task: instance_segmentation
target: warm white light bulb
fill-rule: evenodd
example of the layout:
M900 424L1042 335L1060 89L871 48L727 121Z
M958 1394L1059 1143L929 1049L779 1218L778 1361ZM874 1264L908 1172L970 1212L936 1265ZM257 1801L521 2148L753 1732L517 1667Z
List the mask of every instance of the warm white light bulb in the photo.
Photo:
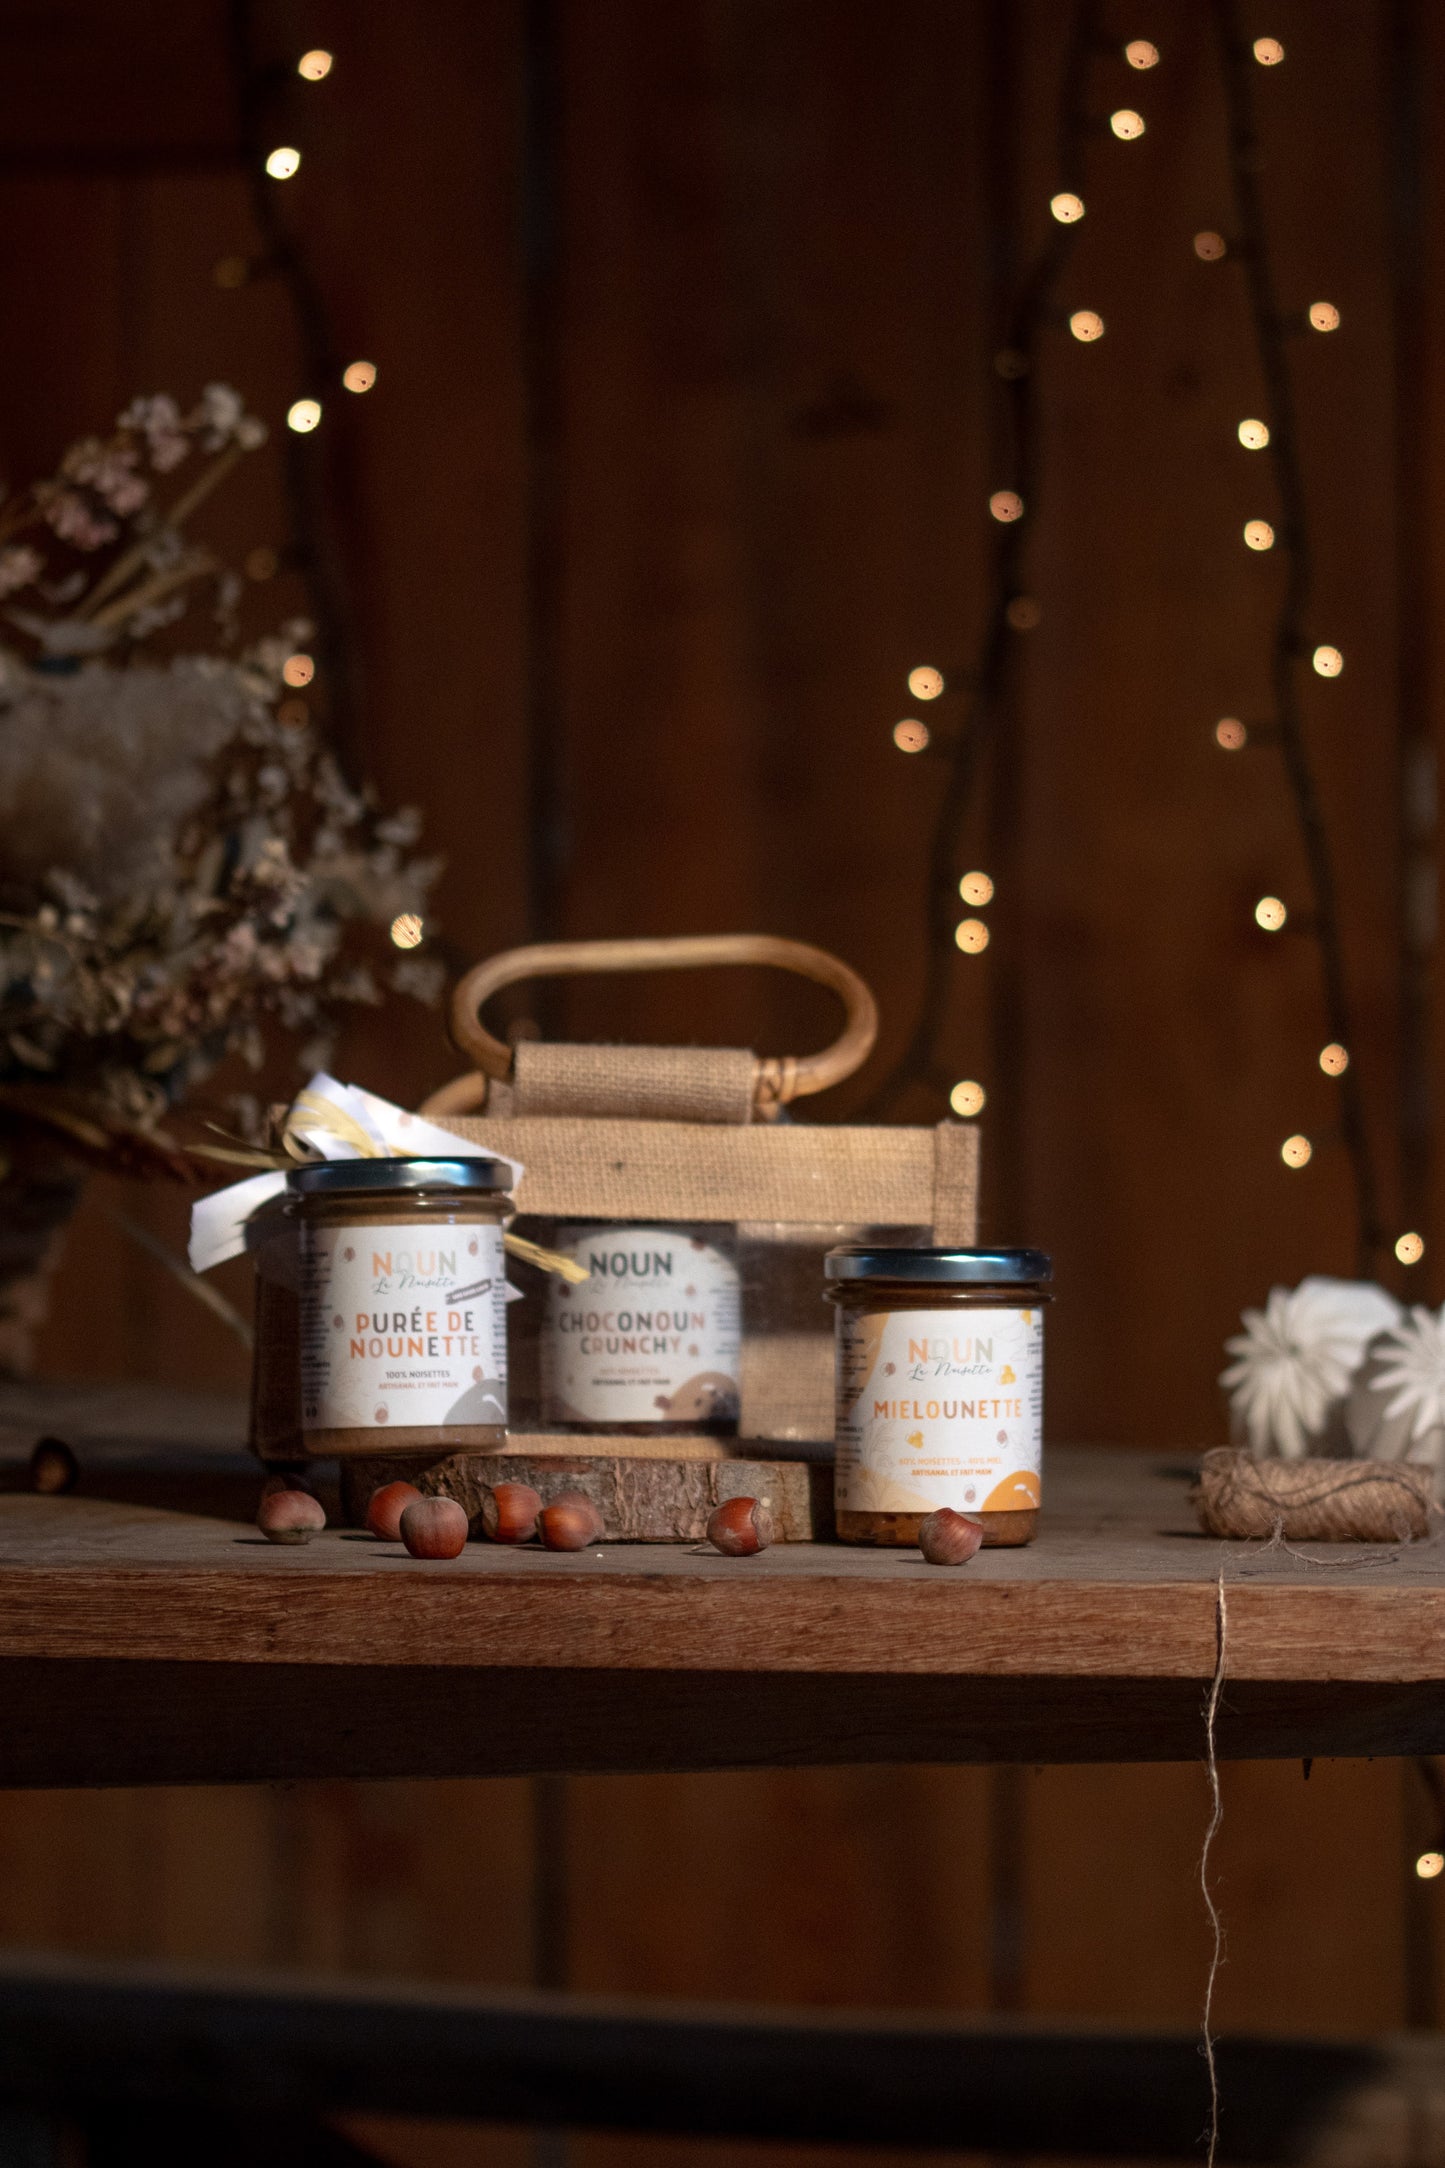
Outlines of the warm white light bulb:
M343 386L351 392L359 394L367 392L375 385L378 372L375 364L366 360L357 360L348 365L342 375Z
M334 63L334 56L328 50L317 48L305 52L297 61L297 72L303 79L313 82L321 81L330 73Z
M1122 141L1131 141L1143 136L1146 126L1143 116L1134 110L1125 108L1116 111L1110 115L1110 127L1115 137Z
M424 937L424 922L417 913L402 913L393 919L389 928L390 938L394 945L402 949L412 949L420 945Z
M1075 339L1082 343L1091 343L1104 336L1105 326L1104 319L1097 312L1090 310L1081 310L1073 313L1069 319L1069 328Z
M287 180L298 171L301 161L301 152L292 146L280 146L270 151L265 161L265 170L268 176L276 180Z
M1311 304L1308 311L1308 319L1310 326L1320 333L1332 332L1338 328L1341 321L1340 311L1334 304L1324 301L1318 301Z
M930 733L927 725L917 718L901 719L894 727L892 734L894 745L905 753L919 753L926 749L930 741Z
M1407 1266L1417 1263L1424 1256L1425 1245L1422 1237L1418 1233L1410 1232L1401 1235L1394 1244L1394 1252L1398 1261Z
M1277 932L1286 924L1288 915L1287 908L1281 899L1272 895L1266 895L1257 902L1254 912L1256 922L1264 931Z
M321 402L313 398L303 398L293 403L287 413L287 425L294 432L303 434L312 432L318 425L322 416Z
M1206 262L1221 261L1228 253L1225 237L1213 230L1203 230L1195 234L1193 243L1194 253L1199 260Z
M1085 216L1085 205L1083 199L1073 192L1064 191L1056 194L1050 200L1050 210L1055 220L1062 224L1073 224Z
M914 698L927 701L938 698L945 691L945 680L941 671L932 666L919 666L908 672L907 687Z
M315 675L315 663L313 657L306 653L298 652L289 656L283 664L281 673L284 683L292 689L300 689L311 683Z
M1302 1134L1295 1134L1285 1140L1281 1148L1281 1157L1287 1166L1296 1170L1301 1169L1309 1163L1313 1155L1313 1148L1309 1139Z
M1415 1862L1415 1873L1421 1880L1430 1880L1438 1878L1445 1870L1445 1853L1433 1850L1420 1853Z
M1242 534L1247 547L1256 552L1267 551L1273 547L1275 539L1275 531L1270 523L1261 519L1255 519L1246 523Z
M959 894L963 901L976 907L984 907L992 901L995 893L995 884L987 873L976 870L964 874L959 883Z
M970 917L960 922L955 930L955 942L959 949L966 954L979 954L989 945L990 933L987 924L982 920Z
M981 1112L986 1103L987 1095L983 1086L975 1080L962 1080L952 1087L949 1097L951 1109L957 1115L964 1118L974 1117Z
M989 501L989 511L995 520L1005 524L1017 521L1023 515L1024 507L1023 499L1016 491L1000 490L991 494Z
M1239 718L1225 717L1216 722L1214 733L1217 744L1223 749L1232 751L1241 749L1247 744L1248 734L1246 725Z
M1338 1042L1331 1042L1321 1049L1318 1059L1320 1068L1326 1075L1335 1076L1343 1074L1349 1065L1349 1056L1345 1047Z
M1238 439L1242 446L1252 450L1265 448L1270 440L1270 432L1266 422L1251 417L1240 421L1237 428Z
M1254 41L1252 50L1256 60L1260 65L1268 67L1280 64L1285 59L1285 47L1276 37L1260 37Z
M1342 672L1344 665L1343 653L1336 647L1328 645L1320 645L1313 651L1312 666L1317 674L1326 678L1336 677Z
M1160 57L1159 49L1150 41L1143 39L1136 39L1128 42L1124 49L1124 56L1131 67L1141 71L1151 69L1159 63Z

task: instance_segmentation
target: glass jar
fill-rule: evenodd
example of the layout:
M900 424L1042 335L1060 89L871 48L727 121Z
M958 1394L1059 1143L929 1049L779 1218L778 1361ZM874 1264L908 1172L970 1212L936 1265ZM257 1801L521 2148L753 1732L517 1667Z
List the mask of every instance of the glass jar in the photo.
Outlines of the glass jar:
M557 1222L541 1236L545 1243L588 1269L588 1279L578 1283L549 1278L540 1329L540 1404L543 1426L606 1434L643 1429L731 1435L737 1431L741 1338L741 1293L734 1228L725 1224L621 1225L597 1221Z
M299 1381L302 1443L308 1456L439 1455L458 1449L497 1450L505 1441L507 1418L507 1286L502 1221L512 1213L508 1164L488 1158L333 1160L296 1168L288 1174L289 1201L300 1235Z
M836 1306L836 1524L843 1541L903 1546L916 1544L922 1518L948 1506L982 1523L985 1546L1014 1546L1033 1540L1040 1501L1044 1308L1052 1262L1042 1251L870 1247L856 1244L832 1249L824 1262L829 1296Z

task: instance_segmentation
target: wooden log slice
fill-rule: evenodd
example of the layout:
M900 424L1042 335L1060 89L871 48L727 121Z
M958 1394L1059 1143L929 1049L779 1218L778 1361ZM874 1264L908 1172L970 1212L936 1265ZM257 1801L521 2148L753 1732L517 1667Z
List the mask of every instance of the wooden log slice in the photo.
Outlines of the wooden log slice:
M546 1502L563 1490L581 1491L596 1504L604 1520L604 1541L664 1542L701 1541L711 1512L727 1498L750 1495L768 1503L779 1542L830 1540L834 1534L832 1466L790 1461L716 1461L640 1459L618 1455L525 1456L513 1451L505 1455L456 1454L434 1463L375 1458L341 1463L343 1514L351 1525L364 1525L366 1505L376 1487L395 1480L413 1481L423 1493L449 1496L461 1503L476 1527L485 1488L500 1482L529 1483Z

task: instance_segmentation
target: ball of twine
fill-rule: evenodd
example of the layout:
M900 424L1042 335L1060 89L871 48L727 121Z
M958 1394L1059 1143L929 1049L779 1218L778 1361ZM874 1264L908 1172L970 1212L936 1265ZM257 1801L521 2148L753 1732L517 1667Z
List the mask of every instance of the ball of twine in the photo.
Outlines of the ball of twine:
M1401 1543L1426 1537L1435 1507L1431 1471L1400 1462L1315 1459L1260 1461L1240 1449L1218 1448L1206 1452L1190 1497L1205 1533L1223 1538Z

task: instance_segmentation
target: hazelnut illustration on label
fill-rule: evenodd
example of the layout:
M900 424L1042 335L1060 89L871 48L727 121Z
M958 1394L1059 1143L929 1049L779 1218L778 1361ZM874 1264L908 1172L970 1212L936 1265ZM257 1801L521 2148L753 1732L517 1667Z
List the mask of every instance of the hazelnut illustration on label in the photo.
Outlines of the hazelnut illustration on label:
M839 1505L848 1511L926 1514L944 1506L960 1512L1023 1510L1039 1505L1042 1431L1043 1315L1039 1308L986 1307L964 1317L957 1311L915 1310L844 1313L837 1343L837 1484Z
M505 1254L500 1226L468 1223L440 1224L434 1220L411 1225L394 1223L306 1227L302 1233L302 1421L307 1430L503 1425L507 1418L506 1300Z

